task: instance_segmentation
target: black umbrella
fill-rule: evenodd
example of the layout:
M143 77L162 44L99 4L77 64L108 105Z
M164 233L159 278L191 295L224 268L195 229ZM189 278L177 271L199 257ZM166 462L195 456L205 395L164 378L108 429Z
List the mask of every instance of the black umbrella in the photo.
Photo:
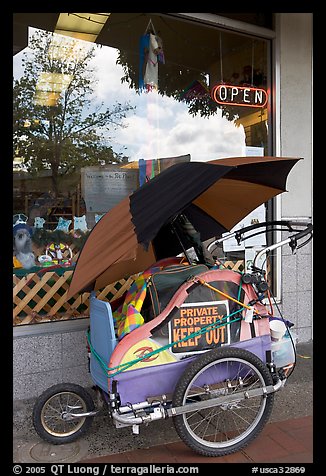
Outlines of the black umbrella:
M228 231L253 210L275 196L285 191L287 175L300 158L262 157L241 157L223 159L207 162L193 162L176 164L165 170L131 194L103 216L90 233L77 261L68 296L93 287L99 289L110 283L143 270L161 258L175 255L183 251L184 245L179 239L182 228L189 221L197 231L202 241Z

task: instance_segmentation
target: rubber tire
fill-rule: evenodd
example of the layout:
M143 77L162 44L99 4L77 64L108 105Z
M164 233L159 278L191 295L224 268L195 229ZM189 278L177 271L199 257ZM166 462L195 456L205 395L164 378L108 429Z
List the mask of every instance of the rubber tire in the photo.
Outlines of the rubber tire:
M74 393L83 401L86 407L86 411L93 411L95 407L92 397L84 388L79 385L70 383L60 383L49 388L39 396L34 405L32 418L34 427L37 433L41 438L49 443L56 445L70 443L80 438L90 427L94 417L85 417L83 422L79 429L75 432L66 436L60 436L52 435L44 426L42 422L42 411L44 406L51 397L64 392Z
M266 386L273 385L272 375L264 363L254 354L244 349L227 347L212 350L203 354L190 364L181 376L176 386L172 401L172 407L183 406L184 397L190 383L201 369L207 365L215 361L226 358L239 358L245 360L253 365L260 373L264 381ZM266 405L259 421L251 433L241 441L227 447L213 448L200 443L190 434L184 421L184 415L178 415L173 417L174 425L177 433L184 443L193 450L201 455L214 457L221 456L237 452L245 447L257 437L264 427L270 417L273 408L274 398L274 393L269 393L266 398Z

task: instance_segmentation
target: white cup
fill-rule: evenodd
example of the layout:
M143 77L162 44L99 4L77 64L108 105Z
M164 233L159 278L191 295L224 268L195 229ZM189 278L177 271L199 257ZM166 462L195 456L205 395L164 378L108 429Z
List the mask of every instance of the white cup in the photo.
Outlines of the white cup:
M285 323L279 320L271 320L270 323L270 328L271 336L272 340L281 340L284 335L287 329Z

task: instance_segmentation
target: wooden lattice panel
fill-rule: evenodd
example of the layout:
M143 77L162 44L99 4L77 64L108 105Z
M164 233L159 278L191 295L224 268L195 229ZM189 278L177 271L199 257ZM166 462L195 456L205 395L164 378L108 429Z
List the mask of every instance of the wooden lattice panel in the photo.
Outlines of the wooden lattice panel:
M67 294L73 270L67 270L60 276L55 270L42 273L30 273L23 277L13 276L13 302L14 306L13 313L13 323L15 326L20 325L85 317L89 317L89 293L78 294L67 300ZM111 301L123 295L125 291L129 288L133 280L133 276L125 280L121 280L107 286L98 292L97 297L103 300Z
M67 270L59 275L54 269L40 273L30 273L22 277L13 276L13 322L14 326L44 322L73 319L80 318L89 317L89 293L78 294L67 300L67 293L72 276L73 270ZM96 293L98 298L109 302L122 296L129 288L135 277L131 276L127 280L123 279L109 285ZM224 267L242 272L244 269L244 260L234 261L225 261Z
M232 261L228 260L223 263L223 266L228 269L235 271L244 272L245 265L244 260Z

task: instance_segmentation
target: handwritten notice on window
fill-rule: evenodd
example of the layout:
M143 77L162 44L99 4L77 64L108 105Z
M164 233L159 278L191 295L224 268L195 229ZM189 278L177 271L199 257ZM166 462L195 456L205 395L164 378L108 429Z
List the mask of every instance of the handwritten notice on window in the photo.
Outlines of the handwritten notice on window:
M138 188L138 170L132 169L126 169L113 165L103 166L96 166L81 168L81 187L82 195L85 201L87 212L98 213L105 213L111 209L123 199Z

